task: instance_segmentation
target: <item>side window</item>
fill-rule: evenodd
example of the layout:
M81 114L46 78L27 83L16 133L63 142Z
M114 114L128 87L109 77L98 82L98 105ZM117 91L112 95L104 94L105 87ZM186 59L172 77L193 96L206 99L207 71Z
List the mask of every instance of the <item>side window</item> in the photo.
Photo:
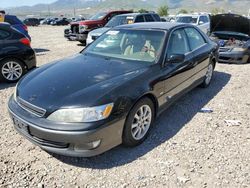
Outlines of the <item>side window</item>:
M155 20L155 21L159 21L160 23L161 19L159 16L160 15L155 14L152 14L152 15Z
M152 16L150 15L145 15L145 18L146 22L154 22L154 20Z
M169 41L168 48L168 59L171 55L178 54L185 54L189 52L190 50L189 48L187 39L185 33L183 29L179 29L175 31L171 34Z
M4 30L0 30L0 40L4 39L10 36L10 33L9 32Z
M135 23L140 22L144 22L144 18L141 14L140 16L137 16L135 20Z
M199 22L202 21L203 23L207 23L208 21L208 20L207 16L201 16L199 20Z
M120 13L111 13L113 14L109 14L106 19L107 19L107 21L111 20L114 16L118 15Z
M191 49L192 50L194 50L200 47L206 43L206 42L203 37L196 29L192 28L185 28L185 31L187 35L188 39Z
M204 16L204 23L210 22L209 21L209 20L207 16Z

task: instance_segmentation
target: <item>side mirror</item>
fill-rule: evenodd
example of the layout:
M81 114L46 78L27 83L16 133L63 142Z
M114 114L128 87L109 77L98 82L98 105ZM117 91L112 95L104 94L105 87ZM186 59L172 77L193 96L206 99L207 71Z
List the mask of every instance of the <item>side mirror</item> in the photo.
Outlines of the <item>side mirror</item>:
M200 22L197 24L201 25L205 23L203 21L198 21Z
M183 54L174 54L169 57L171 58L168 58L168 63L172 63L173 64L178 63L182 63L185 59L185 55Z

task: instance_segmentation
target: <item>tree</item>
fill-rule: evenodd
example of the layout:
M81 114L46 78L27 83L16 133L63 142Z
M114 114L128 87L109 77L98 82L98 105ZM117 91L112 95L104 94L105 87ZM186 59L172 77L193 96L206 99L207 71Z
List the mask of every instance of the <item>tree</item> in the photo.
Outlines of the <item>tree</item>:
M213 8L211 11L212 14L215 15L220 13L224 13L225 12L224 9L218 8Z
M157 11L160 16L168 16L168 12L169 8L166 4L165 6L161 6L157 9L159 10Z
M189 12L185 9L181 9L178 13L179 14L187 14Z
M147 13L149 12L145 9L142 8L137 11L140 13Z

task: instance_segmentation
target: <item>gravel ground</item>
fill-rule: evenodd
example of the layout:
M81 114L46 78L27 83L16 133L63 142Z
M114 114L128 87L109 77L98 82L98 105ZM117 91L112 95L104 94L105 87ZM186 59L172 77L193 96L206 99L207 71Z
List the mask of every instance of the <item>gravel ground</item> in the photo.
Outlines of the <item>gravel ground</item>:
M249 75L250 65L236 65L218 64L214 76L213 81L209 88L203 89L199 88L195 89L186 95L162 114L158 119L148 139L141 145L135 148L117 147L99 156L91 158L72 158L49 154L32 144L17 133L14 129L7 110L7 102L14 89L14 85L0 83L0 170L0 187L94 187L178 187L250 187L250 100L250 79ZM63 27L56 27L43 26L28 29L33 39L32 45L37 51L38 66L79 52L83 47L76 42L69 42L63 38ZM227 125L226 120L238 120L242 123L238 125ZM213 113L202 113L200 108L207 107L213 109Z

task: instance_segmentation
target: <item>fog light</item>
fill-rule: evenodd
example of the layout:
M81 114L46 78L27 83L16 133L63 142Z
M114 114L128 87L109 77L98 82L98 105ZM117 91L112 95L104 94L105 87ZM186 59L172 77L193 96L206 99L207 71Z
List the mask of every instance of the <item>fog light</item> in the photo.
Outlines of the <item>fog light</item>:
M91 150L96 148L101 144L101 140L96 140L98 141L89 142L91 143L86 143L78 144L74 146L74 150L79 150L77 151L82 150Z

